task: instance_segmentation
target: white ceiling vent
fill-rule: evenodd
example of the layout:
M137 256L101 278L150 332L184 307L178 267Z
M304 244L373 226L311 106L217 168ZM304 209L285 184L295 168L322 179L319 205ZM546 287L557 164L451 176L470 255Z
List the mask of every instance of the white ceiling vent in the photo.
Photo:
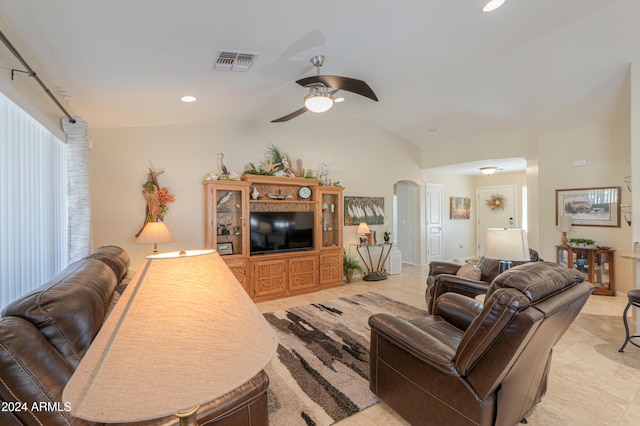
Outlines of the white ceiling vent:
M254 53L233 51L227 50L218 50L216 61L213 67L214 71L221 71L244 72L248 71L255 59L260 54Z

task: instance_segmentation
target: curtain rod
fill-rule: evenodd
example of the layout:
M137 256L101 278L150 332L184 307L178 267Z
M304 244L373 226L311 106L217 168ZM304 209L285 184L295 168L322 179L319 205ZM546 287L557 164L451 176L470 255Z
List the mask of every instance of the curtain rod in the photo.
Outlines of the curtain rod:
M24 67L26 71L12 69L12 81L14 74L16 71L25 73L29 76L34 78L45 92L53 101L56 105L64 114L68 118L71 123L76 123L76 121L67 111L60 103L50 90L46 86L42 81L37 75L35 71L30 67L17 50L0 30L0 38L4 43L9 50L19 61Z

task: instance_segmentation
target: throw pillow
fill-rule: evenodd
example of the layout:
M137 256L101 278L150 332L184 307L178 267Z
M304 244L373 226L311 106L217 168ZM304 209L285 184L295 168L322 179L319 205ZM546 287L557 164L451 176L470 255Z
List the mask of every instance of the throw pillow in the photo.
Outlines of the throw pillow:
M455 275L465 278L475 280L480 280L481 276L481 269L477 267L477 266L473 264L467 263L460 268Z

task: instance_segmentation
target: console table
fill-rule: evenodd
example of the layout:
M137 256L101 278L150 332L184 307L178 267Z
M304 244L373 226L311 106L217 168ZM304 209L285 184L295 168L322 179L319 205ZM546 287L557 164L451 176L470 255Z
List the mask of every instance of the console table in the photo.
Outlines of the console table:
M372 244L357 244L356 249L365 266L367 271L364 275L363 280L368 281L378 281L388 279L384 266L394 244L384 242L386 243ZM380 249L380 251L377 262L375 265L372 257L371 250L372 247L376 247Z

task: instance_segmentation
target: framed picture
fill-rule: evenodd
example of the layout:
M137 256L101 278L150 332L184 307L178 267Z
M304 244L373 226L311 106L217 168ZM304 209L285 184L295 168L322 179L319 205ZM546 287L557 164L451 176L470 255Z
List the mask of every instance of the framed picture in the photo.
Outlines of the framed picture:
M384 212L384 197L364 197L344 196L344 225L358 225L363 222L365 222L369 225L380 225L384 224L385 215Z
M572 226L587 226L620 227L620 187L601 187L597 188L567 189L556 190L556 226L560 216L571 216L572 220Z
M217 246L217 250L218 252L221 256L226 255L230 255L234 253L233 250L233 243L231 242L226 242L222 243L218 243Z
M465 197L450 197L450 219L470 219L470 210L471 198Z

